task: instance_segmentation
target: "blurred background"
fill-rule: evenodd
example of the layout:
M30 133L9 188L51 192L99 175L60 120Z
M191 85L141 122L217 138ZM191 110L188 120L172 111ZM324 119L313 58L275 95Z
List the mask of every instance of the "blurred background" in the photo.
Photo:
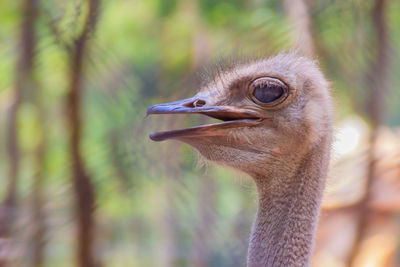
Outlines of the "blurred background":
M208 66L240 56L268 56L283 50L295 49L298 53L318 59L324 72L331 82L336 105L335 145L312 266L400 266L400 39L400 2L387 0L151 0L28 0L4 1L0 5L0 266L219 266L245 266L248 239L256 207L254 186L248 177L219 167L205 164L191 148L176 142L154 143L148 139L148 132L202 124L208 120L200 116L145 117L146 106L193 95L199 86Z

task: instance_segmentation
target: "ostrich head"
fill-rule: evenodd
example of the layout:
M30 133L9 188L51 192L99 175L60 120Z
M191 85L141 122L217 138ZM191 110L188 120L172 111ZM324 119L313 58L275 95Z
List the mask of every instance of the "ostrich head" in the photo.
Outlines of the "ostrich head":
M294 54L278 54L277 56L236 66L229 70L222 72L208 84L199 90L197 94L191 98L169 103L154 105L148 108L147 114L157 114L200 113L220 120L223 122L183 129L150 134L150 138L155 141L162 141L168 139L175 139L186 143L194 147L207 159L222 165L231 167L249 174L254 177L279 177L282 172L288 173L293 170L290 166L296 166L308 151L320 143L321 138L331 131L331 109L328 88L328 84L314 62Z

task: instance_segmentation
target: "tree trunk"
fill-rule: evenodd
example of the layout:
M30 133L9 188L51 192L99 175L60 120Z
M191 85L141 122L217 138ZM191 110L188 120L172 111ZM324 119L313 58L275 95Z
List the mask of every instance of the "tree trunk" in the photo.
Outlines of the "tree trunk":
M77 262L79 267L91 267L95 266L95 259L93 254L94 232L94 220L93 215L95 208L95 199L94 190L90 175L86 169L81 150L82 128L82 103L83 89L84 63L87 50L87 42L89 33L94 30L97 19L97 14L99 7L99 0L89 0L89 9L85 24L81 33L74 41L70 47L69 53L70 73L70 84L66 100L67 112L67 116L70 138L69 142L70 150L70 155L72 162L72 176L76 202L76 213L78 222L77 229Z
M29 90L32 84L34 54L36 39L34 28L34 24L37 16L37 1L25 0L22 7L22 15L23 19L22 23L18 48L19 56L17 65L13 99L8 113L7 134L8 173L7 178L7 194L0 207L0 239L5 238L10 238L12 235L12 230L17 213L17 188L20 166L20 150L18 136L18 113L22 100L23 95ZM8 260L5 254L4 258L0 260L0 266L5 266ZM4 244L11 244L9 241Z
M284 4L287 15L292 23L292 33L294 40L295 47L300 54L311 58L315 55L315 45L313 40L312 27L312 18L310 8L310 0L285 0Z
M386 17L387 0L376 0L372 15L374 30L374 40L376 43L376 57L372 63L370 70L366 75L368 83L368 96L366 108L371 125L371 130L369 140L369 146L368 165L365 194L359 203L357 221L357 230L349 256L348 263L349 266L355 266L357 256L360 251L361 244L366 232L368 224L368 218L371 212L368 208L371 192L370 188L373 182L377 177L375 172L377 159L375 155L377 134L378 128L382 122L384 112L385 96L388 92L388 71L390 63L389 52L389 46L388 29Z

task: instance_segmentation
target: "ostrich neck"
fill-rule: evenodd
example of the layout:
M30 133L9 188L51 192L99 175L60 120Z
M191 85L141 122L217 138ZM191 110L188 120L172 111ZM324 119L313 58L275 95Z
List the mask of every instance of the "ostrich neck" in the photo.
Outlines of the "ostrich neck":
M316 147L306 155L297 167L293 174L286 177L264 177L260 176L254 177L257 184L259 199L258 209L256 219L253 226L248 253L248 267L256 267L267 266L271 267L282 266L288 267L297 266L301 267L310 266L310 261L314 243L314 237L318 221L320 207L325 181L329 159L329 142L325 143L321 151L321 147Z

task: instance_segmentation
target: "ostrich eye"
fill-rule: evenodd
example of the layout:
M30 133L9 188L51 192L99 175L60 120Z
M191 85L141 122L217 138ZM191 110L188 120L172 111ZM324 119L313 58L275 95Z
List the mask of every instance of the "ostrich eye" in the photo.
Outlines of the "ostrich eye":
M261 78L252 82L250 86L251 91L253 99L261 104L269 104L276 103L276 101L280 99L286 94L287 90L287 86L280 81L276 79L272 78Z
M254 90L253 94L256 99L263 103L270 103L278 99L283 95L284 91L282 87L278 85L274 84L266 84L268 85L263 85L257 86Z

